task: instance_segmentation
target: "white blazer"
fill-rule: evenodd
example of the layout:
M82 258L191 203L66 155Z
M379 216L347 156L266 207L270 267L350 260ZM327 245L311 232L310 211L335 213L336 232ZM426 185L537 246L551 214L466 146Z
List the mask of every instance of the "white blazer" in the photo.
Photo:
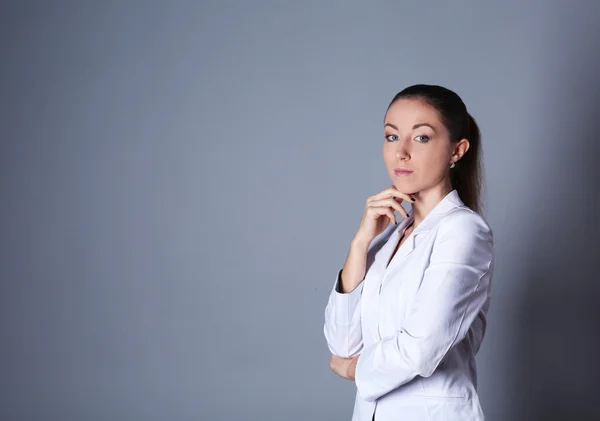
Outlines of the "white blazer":
M475 356L479 349L486 330L486 316L490 305L493 264L493 233L483 218L464 205L454 189L420 223L401 246L387 267L389 259L405 229L413 220L412 214L400 224L391 224L371 242L367 256L367 272L358 287L349 293L338 293L339 270L325 310L324 334L331 352L337 356L349 358L360 354L357 362L355 380L357 391L352 421L371 421L374 413L376 421L485 421L476 390L476 371Z

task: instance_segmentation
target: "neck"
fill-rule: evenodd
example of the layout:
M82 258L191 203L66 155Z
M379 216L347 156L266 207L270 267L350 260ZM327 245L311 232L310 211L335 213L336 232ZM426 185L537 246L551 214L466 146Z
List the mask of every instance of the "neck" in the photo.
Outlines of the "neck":
M449 193L453 190L453 189L448 179L446 182L429 189L420 191L411 195L417 199L412 205L412 212L414 219L413 228L416 228L438 203Z

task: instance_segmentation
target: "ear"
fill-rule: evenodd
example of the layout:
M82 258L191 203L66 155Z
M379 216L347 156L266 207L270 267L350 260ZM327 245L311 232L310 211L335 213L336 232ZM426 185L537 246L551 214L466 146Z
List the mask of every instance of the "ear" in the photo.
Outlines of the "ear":
M455 144L453 150L451 158L452 161L455 162L461 159L468 150L470 146L468 139L464 138L463 138Z

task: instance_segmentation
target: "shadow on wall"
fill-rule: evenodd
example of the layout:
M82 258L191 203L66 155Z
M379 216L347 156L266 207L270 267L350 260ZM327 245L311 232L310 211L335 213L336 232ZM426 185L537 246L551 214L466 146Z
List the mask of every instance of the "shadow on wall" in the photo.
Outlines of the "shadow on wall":
M585 45L579 41L571 53L566 53L568 60L559 64L562 80L555 81L556 89L547 95L552 101L547 110L551 115L544 118L548 125L542 131L550 134L547 142L554 149L550 164L535 165L546 169L541 203L532 204L536 214L525 216L533 222L528 241L521 249L531 251L519 261L521 279L517 280L527 285L526 293L515 307L517 315L515 360L508 363L514 367L513 404L518 410L518 420L538 421L573 420L600 420L600 372L599 368L600 350L600 74L600 56L588 34ZM540 149L539 160L545 160L549 157ZM596 39L600 36L600 30L596 29Z

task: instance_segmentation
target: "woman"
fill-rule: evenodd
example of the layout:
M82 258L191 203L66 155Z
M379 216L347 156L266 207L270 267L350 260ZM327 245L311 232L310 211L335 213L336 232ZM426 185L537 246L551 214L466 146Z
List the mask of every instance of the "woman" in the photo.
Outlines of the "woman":
M360 225L351 243L345 264L338 274L325 311L324 333L332 356L330 367L340 376L355 381L357 389L352 421L485 420L476 391L476 371L475 358L485 334L493 265L493 239L491 230L479 213L480 171L479 163L480 135L478 127L457 94L441 86L415 85L405 89L394 97L385 114L383 157L393 185L368 198ZM398 211L405 219L398 225L394 211ZM403 201L411 205L410 213L400 205Z

